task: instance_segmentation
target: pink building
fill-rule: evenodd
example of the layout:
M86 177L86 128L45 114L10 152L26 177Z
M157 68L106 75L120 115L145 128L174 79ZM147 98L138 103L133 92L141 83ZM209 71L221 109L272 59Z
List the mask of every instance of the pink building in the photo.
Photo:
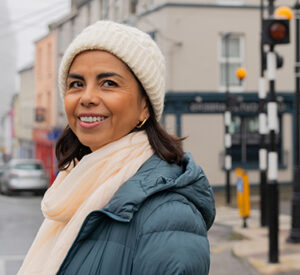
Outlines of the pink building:
M56 62L57 46L57 36L56 32L50 32L49 34L36 42L35 76L35 125L33 135L35 146L35 158L42 160L50 176L51 182L54 180L56 172L55 147L55 143L61 131L57 126L58 116L57 106L59 101L57 90L57 66Z

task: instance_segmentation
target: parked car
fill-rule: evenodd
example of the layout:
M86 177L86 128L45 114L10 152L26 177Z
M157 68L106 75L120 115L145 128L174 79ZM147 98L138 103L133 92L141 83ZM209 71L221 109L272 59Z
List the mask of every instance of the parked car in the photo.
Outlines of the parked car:
M1 182L2 176L3 174L5 169L4 164L1 163L0 166L0 184L1 186Z
M1 193L9 195L16 192L25 191L31 191L37 194L41 194L45 192L49 185L49 177L41 161L33 159L11 159L8 163L4 165L4 171L1 177L0 186L0 191Z

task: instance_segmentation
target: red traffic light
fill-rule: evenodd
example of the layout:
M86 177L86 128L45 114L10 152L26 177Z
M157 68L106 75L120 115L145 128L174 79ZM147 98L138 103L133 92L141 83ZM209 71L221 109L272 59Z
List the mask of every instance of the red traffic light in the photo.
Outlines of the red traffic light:
M269 30L270 32L270 36L274 39L278 41L279 41L285 38L287 32L287 28L286 25L283 24L278 22L276 22L271 25Z
M263 20L262 40L264 45L265 44L271 45L273 46L279 44L286 44L290 43L290 35L289 24L289 20L285 19L272 18L268 18Z

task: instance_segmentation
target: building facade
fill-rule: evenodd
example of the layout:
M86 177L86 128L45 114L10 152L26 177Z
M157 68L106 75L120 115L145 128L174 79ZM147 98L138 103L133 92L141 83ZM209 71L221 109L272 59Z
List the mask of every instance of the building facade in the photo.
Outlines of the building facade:
M136 25L153 36L166 56L167 68L167 96L174 97L178 93L178 100L182 100L181 95L189 96L193 93L194 97L188 104L167 113L164 120L165 127L172 133L178 133L175 126L181 123L181 135L188 138L184 141L184 151L191 151L196 160L204 169L213 185L224 185L225 181L224 161L224 119L223 112L211 106L209 111L190 109L190 103L194 102L194 106L202 100L202 108L208 108L207 100L211 104L224 104L226 99L224 95L226 87L226 45L229 49L229 91L242 99L244 105L251 109L251 102L249 98L257 95L260 70L260 1L218 1L214 0L206 1L158 1L139 1L137 8ZM259 183L258 160L259 137L258 132L258 109L254 112L245 110L234 113L231 130L233 135L233 167L242 167L247 169L251 183ZM280 113L279 153L280 157L279 166L279 182L291 182L293 162L293 113L291 109L286 108L287 111ZM294 88L294 52L293 41L294 27L291 23L291 44L276 47L276 51L284 57L285 62L284 67L276 72L276 90L281 93L286 93L285 104L290 106L291 99ZM243 82L239 82L235 75L235 70L240 66L245 67L249 73ZM294 1L276 1L276 4L292 5ZM174 105L180 106L180 101L174 102L173 98L169 102ZM253 99L253 104L258 101L257 96ZM167 99L166 108L170 104Z
M34 65L29 65L22 69L18 72L20 81L20 88L18 96L18 106L15 110L15 135L17 146L15 155L19 158L34 158L34 153L33 132L35 120L35 104L34 73Z
M36 55L34 72L35 78L35 124L33 132L33 137L35 145L35 158L42 160L45 167L50 177L51 181L53 181L57 172L56 168L55 149L55 143L61 132L61 128L58 126L59 124L58 98L57 87L57 62L56 58L57 52L57 32L50 32L47 36L37 41L36 42Z
M58 66L65 50L74 37L85 27L99 19L108 19L133 25L150 34L160 47L166 58L167 68L167 83L166 112L161 122L169 132L187 137L184 142L184 151L191 151L195 159L204 169L212 185L224 185L225 179L223 156L224 152L224 128L223 111L225 100L224 93L228 85L230 93L239 96L242 103L234 113L231 128L233 139L233 166L247 168L251 183L259 183L257 150L259 145L258 138L258 125L257 96L260 71L260 0L192 0L188 1L172 0L123 0L78 0L72 2L72 11L62 19L50 25L50 30L57 32L57 53L56 58ZM278 100L282 102L279 114L279 130L278 145L280 158L279 182L290 182L292 178L293 156L293 115L292 94L294 90L294 25L291 21L291 44L276 47L276 51L284 57L284 66L276 72L276 88L279 93ZM246 67L248 75L242 83L235 78L235 69L241 66ZM277 0L275 5L294 5L294 0ZM228 71L230 80L225 80ZM59 112L63 113L62 104ZM62 120L62 124L67 122Z

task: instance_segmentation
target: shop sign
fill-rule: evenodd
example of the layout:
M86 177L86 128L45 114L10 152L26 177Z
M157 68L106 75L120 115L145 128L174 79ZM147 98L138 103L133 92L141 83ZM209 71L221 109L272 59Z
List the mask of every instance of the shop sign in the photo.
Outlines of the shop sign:
M192 113L221 113L225 112L226 108L226 103L224 102L191 102L189 105L189 111ZM243 102L231 107L231 111L234 113L258 113L259 111L259 103L257 102ZM278 105L278 111L281 113L286 111L286 104L283 102L279 102Z

